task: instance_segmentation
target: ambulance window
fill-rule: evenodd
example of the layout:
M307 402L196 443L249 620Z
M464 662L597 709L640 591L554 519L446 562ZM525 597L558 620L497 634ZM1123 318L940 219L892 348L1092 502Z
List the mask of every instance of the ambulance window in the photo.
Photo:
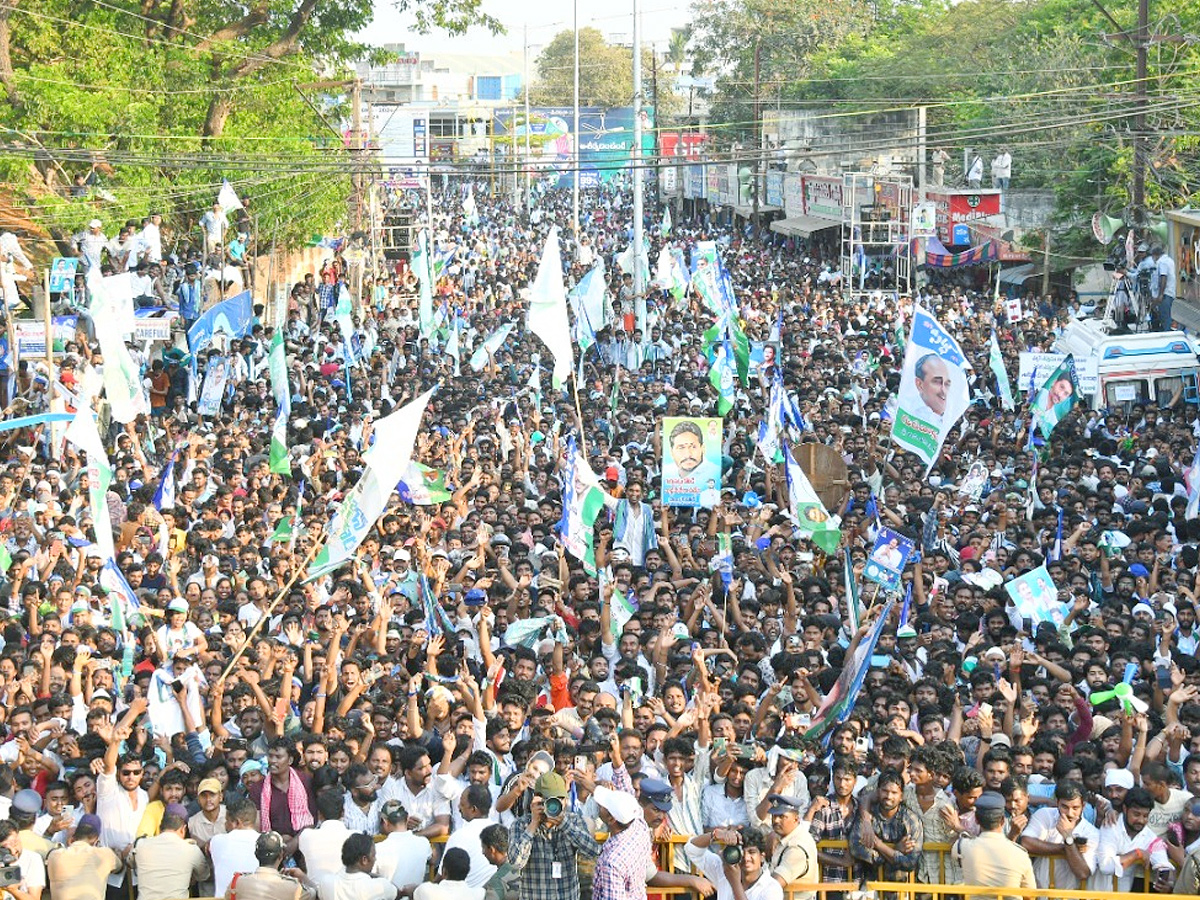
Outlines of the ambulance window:
M1181 376L1155 378L1155 403L1160 407L1165 407L1170 403L1176 392L1181 390L1183 385L1183 380Z
M1145 381L1138 379L1129 379L1118 381L1110 381L1105 384L1104 392L1107 407L1114 408L1139 402L1145 402L1147 395L1147 385Z

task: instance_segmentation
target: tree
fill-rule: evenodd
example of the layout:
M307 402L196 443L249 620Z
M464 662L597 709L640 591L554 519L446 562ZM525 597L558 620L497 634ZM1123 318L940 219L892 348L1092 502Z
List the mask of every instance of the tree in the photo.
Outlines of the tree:
M95 215L108 223L136 219L152 209L160 210L176 231L187 230L210 205L223 178L251 199L261 243L275 237L292 243L335 225L344 215L352 162L338 137L297 92L294 83L312 81L318 72L335 82L349 75L348 63L377 52L353 39L370 20L373 0L106 0L105 4L60 0L0 0L0 86L10 103L0 105L0 126L18 136L0 160L0 179L26 188L40 219L54 235L68 234ZM482 12L479 0L395 0L395 5L413 15L418 27L460 33L474 23L497 30L500 24ZM92 173L111 200L64 197L56 189L64 181Z
M598 29L585 27L579 30L580 105L607 108L629 106L633 101L632 49L609 44ZM557 34L543 50L536 61L537 77L531 86L531 101L540 105L568 106L573 104L574 31L566 30Z

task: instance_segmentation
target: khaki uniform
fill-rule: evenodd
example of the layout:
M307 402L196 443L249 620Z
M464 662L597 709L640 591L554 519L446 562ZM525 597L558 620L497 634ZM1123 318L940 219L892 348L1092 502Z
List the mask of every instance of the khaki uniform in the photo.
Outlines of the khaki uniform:
M978 837L961 839L956 845L956 852L961 855L962 878L964 884L994 887L1037 888L1031 858L1025 849L1010 840L1001 832L983 832Z
M786 883L801 882L814 883L820 881L818 865L817 846L805 821L800 821L790 834L780 840L770 859L770 875L782 877ZM815 895L811 892L795 894L796 900L810 900Z
M49 889L55 900L105 900L108 876L122 869L122 863L110 848L96 847L80 839L67 847L54 850L47 859L46 864Z
M202 881L209 876L210 868L206 857L194 841L184 839L174 832L165 832L156 836L139 838L135 843L130 855L132 868L137 872L137 900L172 900L190 895L190 888L193 883Z
M273 867L260 867L254 872L237 876L226 891L225 900L312 900L316 897L315 891L293 878L283 875Z

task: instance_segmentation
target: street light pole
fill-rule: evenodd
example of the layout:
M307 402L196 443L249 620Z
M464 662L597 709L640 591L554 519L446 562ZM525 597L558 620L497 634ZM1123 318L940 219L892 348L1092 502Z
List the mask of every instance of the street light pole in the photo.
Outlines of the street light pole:
M578 0L573 1L574 50L573 85L573 121L572 132L573 136L572 147L573 151L572 206L573 238L577 247L580 240L579 230L581 160L580 149L580 55L578 9Z
M633 243L635 307L636 327L644 331L646 311L645 288L642 265L644 223L643 218L642 126L641 121L643 98L642 77L640 0L633 0L633 53L632 68L633 90L633 144L631 158L633 169Z

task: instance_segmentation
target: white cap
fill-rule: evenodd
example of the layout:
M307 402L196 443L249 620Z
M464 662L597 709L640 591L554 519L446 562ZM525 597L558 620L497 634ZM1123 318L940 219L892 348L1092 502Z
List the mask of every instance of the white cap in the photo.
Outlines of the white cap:
M634 821L641 813L640 805L632 794L606 787L602 785L598 785L593 792L593 796L598 806L608 812L619 824L626 825Z
M1125 769L1112 768L1106 771L1104 787L1115 786L1130 790L1134 787L1134 776L1129 770Z

